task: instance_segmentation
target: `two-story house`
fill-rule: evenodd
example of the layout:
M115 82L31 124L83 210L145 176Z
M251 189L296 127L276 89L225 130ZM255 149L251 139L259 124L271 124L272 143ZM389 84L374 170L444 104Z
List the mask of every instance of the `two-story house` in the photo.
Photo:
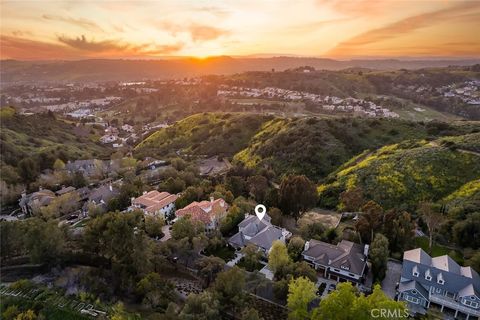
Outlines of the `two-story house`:
M177 210L175 214L177 217L190 216L191 219L203 222L205 225L206 232L210 231L215 230L218 226L221 220L227 215L228 205L223 198L215 199L212 196L209 201L193 202L181 209Z
M261 221L256 215L246 215L245 219L238 224L239 232L230 238L229 238L228 242L233 248L239 249L244 247L249 244L253 244L255 246L266 255L269 252L273 242L277 240L284 242L291 236L291 233L287 230L271 224L271 218L266 214Z
M304 250L302 254L303 259L315 269L322 273L324 278L331 279L338 281L349 281L356 285L363 284L368 272L368 266L367 261L369 245L362 245L345 240L335 245L313 239L306 242Z
M480 318L480 278L477 272L470 267L463 267L459 265L451 258L447 255L431 258L422 248L418 248L404 252L402 272L398 289L398 300L407 301L409 309L412 313L426 313L426 309L435 306L442 312L448 312L456 318L460 313L467 319L473 317Z
M168 221L172 220L174 218L175 208L175 202L179 196L173 195L167 192L160 192L156 190L152 190L136 198L132 198L130 210L139 209L143 211L145 215L161 217Z

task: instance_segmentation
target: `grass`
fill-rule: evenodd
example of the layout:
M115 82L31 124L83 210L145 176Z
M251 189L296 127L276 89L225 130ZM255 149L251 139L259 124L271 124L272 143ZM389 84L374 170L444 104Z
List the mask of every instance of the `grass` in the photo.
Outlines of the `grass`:
M442 245L434 243L430 251L429 246L429 241L428 237L416 237L415 240L416 246L422 248L425 252L429 253L432 257L436 257L444 255L448 255L458 263L462 265L464 261L462 253L460 251L452 249Z
M229 246L220 246L213 250L211 249L213 248L207 248L205 251L205 255L210 256L212 255L220 258L227 262L233 259L235 255L235 250Z

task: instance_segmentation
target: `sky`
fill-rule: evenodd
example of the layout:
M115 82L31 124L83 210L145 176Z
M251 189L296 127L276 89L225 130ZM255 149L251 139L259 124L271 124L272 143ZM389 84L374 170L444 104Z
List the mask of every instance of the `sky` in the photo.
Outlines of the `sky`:
M36 60L102 58L162 58L184 56L201 58L220 55L239 56L270 56L288 55L345 59L363 57L480 57L480 1L438 0L269 0L189 0L113 1L109 0L93 1L82 0L72 1L8 1L0 0L0 59Z

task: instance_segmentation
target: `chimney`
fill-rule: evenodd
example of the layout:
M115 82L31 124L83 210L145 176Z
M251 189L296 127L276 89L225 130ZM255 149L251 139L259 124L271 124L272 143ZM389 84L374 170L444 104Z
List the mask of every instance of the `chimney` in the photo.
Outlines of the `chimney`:
M214 197L210 197L210 202L213 203L214 201Z
M367 257L368 255L369 250L369 246L367 243L364 247L364 256Z
M310 245L309 241L307 241L305 242L304 251L307 251L309 249L309 245Z
M109 190L112 191L113 191L113 188L111 183L109 186Z

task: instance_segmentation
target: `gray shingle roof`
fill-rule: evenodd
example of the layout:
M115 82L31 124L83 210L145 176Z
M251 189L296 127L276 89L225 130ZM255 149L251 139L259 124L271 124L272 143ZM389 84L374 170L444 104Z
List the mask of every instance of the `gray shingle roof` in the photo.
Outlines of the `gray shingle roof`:
M411 281L405 282L400 283L398 289L399 292L403 292L413 290L417 290L424 298L428 299L429 295L427 290L421 285L416 281L412 280Z
M315 262L322 265L338 268L346 267L351 272L357 274L362 274L366 264L366 259L363 253L364 251L364 246L348 241L342 240L339 244L335 245L315 240L309 240L309 248L302 253L307 256L313 257Z

